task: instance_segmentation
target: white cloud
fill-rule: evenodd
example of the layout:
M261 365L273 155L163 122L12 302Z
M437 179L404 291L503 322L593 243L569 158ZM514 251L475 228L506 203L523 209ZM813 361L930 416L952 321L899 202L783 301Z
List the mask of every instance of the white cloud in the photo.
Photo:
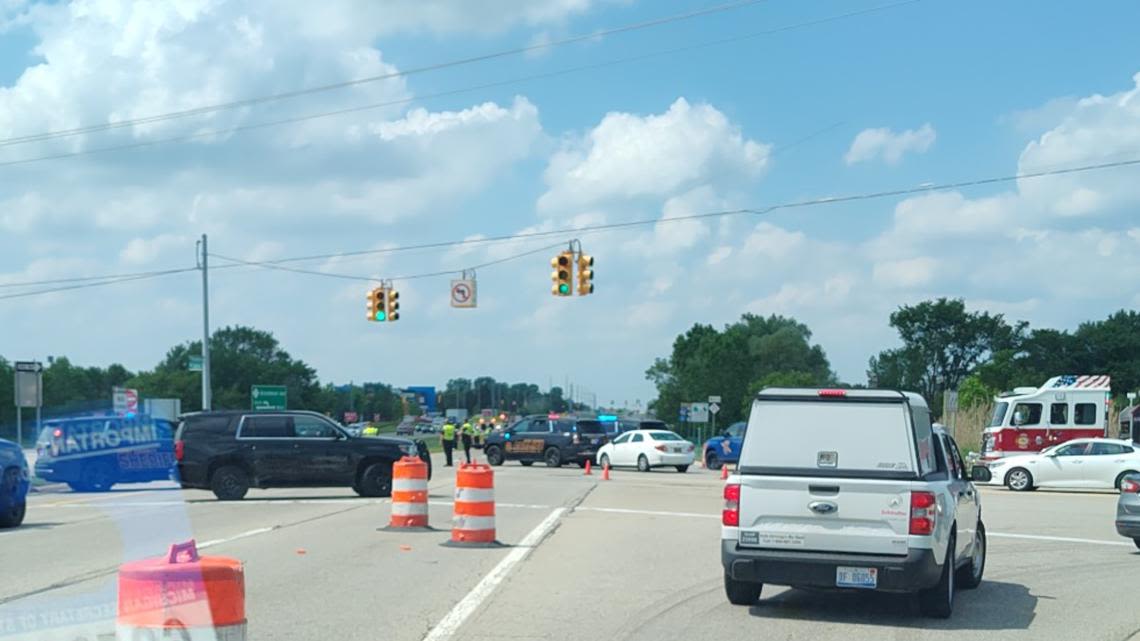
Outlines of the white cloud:
M559 211L594 205L600 202L638 197L666 197L701 186L749 181L760 176L769 163L770 146L745 138L738 127L713 106L705 104L693 105L679 97L664 114L646 116L617 112L608 113L597 126L581 138L571 139L552 157L545 174L548 191L537 201L540 211Z
M134 265L139 265L151 263L161 256L165 257L176 251L181 258L193 251L193 243L188 237L177 234L161 234L150 238L137 237L130 240L120 252L119 257L122 262Z
M935 142L936 132L930 124L926 123L916 130L907 130L897 133L888 128L872 128L863 130L857 134L843 159L848 165L875 160L881 157L884 162L891 165L897 164L906 153L925 153Z
M873 268L873 280L878 284L888 288L913 288L927 285L934 279L938 261L931 257L919 257L907 259L886 261L875 264Z

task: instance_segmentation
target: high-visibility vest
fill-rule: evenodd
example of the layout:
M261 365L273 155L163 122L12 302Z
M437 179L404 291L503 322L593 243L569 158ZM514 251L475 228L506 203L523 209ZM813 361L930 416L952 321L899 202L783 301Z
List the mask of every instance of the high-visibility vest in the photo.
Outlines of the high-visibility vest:
M443 440L454 440L455 436L455 430L456 426L451 423L446 423L442 428L442 436Z
M475 431L473 426L470 422L465 422L462 426L461 431L462 429L462 434L467 435L474 435Z

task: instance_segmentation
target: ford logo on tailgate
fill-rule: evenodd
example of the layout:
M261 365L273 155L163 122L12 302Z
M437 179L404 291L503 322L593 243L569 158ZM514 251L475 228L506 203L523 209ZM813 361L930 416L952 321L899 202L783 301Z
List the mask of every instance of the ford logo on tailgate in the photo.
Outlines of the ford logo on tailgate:
M838 506L834 503L826 501L816 501L809 504L808 506L812 511L822 515L832 514L838 511Z

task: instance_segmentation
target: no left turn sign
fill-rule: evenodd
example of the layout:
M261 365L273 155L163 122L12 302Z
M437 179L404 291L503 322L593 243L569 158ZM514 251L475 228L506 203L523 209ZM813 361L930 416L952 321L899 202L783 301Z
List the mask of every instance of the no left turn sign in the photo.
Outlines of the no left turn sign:
M471 308L476 307L476 283L474 279L459 279L451 281L450 296L450 303L452 307L465 308Z

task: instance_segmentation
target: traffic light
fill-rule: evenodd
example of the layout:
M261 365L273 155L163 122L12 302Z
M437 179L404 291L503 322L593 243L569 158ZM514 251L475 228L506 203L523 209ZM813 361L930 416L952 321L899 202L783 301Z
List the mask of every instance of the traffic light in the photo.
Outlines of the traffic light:
M554 269L551 276L553 282L552 291L552 295L559 296L571 296L572 292L570 271L573 258L573 253L570 251L563 251L551 260L551 264Z
M383 287L375 287L369 293L367 299L367 320L375 322L382 322L386 320L387 315L385 301L385 291Z
M386 308L388 321L393 322L399 320L399 293L395 289L389 288L387 292L387 304Z
M578 257L578 295L583 296L594 293L594 283L593 285L594 272L593 268L594 261L593 257L580 253Z

